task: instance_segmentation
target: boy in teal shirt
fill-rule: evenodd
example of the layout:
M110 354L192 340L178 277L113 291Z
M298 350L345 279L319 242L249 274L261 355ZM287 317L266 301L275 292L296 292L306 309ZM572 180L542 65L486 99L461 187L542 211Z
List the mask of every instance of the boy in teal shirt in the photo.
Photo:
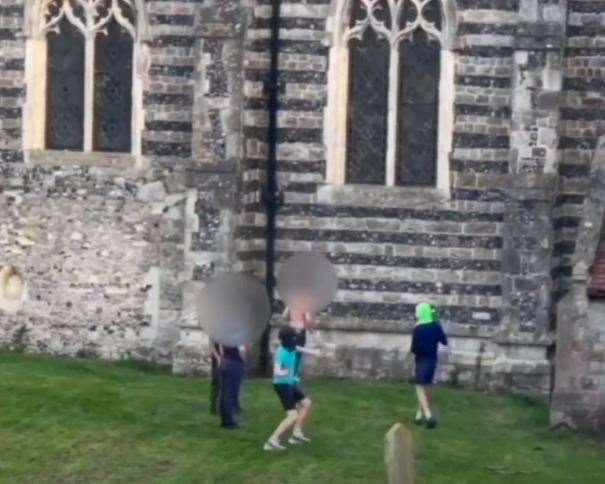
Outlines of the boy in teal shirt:
M298 337L297 333L292 327L287 327L280 330L278 335L281 345L276 352L274 365L273 378L274 388L286 412L286 416L280 423L264 446L264 450L283 450L287 449L280 444L280 437L293 427L294 429L291 437L288 441L291 445L311 441L304 434L302 429L311 409L311 401L301 390L298 385L300 379L297 373L297 364L300 352L296 344Z

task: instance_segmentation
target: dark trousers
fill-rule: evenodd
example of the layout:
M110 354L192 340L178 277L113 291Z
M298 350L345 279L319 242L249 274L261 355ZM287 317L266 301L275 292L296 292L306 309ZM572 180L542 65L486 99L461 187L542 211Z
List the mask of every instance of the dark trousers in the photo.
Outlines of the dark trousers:
M244 371L244 366L242 361L235 361L227 359L223 359L220 366L220 412L222 425L231 426L235 424L234 416L237 411L238 405L239 393Z
M218 365L216 358L212 357L211 360L211 374L210 399L210 411L213 415L217 413L217 408L220 391L220 373Z

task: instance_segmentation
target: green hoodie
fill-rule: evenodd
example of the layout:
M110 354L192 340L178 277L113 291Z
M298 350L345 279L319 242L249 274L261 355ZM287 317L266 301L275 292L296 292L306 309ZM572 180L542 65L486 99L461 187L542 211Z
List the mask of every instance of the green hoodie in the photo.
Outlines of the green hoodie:
M435 306L429 303L424 302L417 305L416 310L416 316L418 320L418 324L427 324L436 322L438 319L437 311Z

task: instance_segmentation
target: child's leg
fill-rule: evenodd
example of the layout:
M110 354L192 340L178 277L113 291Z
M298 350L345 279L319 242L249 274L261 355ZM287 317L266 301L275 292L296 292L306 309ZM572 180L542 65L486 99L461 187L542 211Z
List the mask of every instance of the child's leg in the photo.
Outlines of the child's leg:
M428 405L432 412L433 407L432 400L432 393L431 386L429 385L423 387L424 389L425 395Z
M430 406L425 389L425 386L420 385L416 385L416 392L419 403L422 410L426 419L432 419L432 415Z
M312 402L309 398L305 398L299 402L298 409L298 417L294 429L294 434L301 434L303 427L308 419L311 411Z
M219 379L220 379L218 366L216 358L212 357L211 361L212 365L211 370L211 378L210 397L209 395L210 403L210 411L213 415L217 413L217 404L220 392L220 384Z
M225 361L222 369L221 370L221 386L220 409L222 425L223 427L232 428L237 425L234 419L234 413L239 382L238 365L232 362Z
M244 363L239 363L237 370L237 383L235 387L234 402L234 412L237 414L241 413L240 398L241 400L241 389L243 382L245 370Z
M289 430L289 429L296 424L299 415L296 410L288 410L286 416L280 423L271 436L269 440L272 442L278 443L281 436Z
M415 421L418 423L422 422L424 415L421 405L419 404L417 409L415 417Z

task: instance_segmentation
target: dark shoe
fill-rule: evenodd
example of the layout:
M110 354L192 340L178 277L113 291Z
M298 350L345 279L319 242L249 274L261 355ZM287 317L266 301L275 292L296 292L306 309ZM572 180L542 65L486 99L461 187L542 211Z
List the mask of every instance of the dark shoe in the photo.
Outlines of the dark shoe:
M235 423L229 424L223 424L225 423L221 424L221 428L223 428L229 430L235 430L240 428L240 426L239 425Z
M427 419L426 423L426 427L429 429L434 429L437 425L437 421L434 417L430 417L432 418Z

